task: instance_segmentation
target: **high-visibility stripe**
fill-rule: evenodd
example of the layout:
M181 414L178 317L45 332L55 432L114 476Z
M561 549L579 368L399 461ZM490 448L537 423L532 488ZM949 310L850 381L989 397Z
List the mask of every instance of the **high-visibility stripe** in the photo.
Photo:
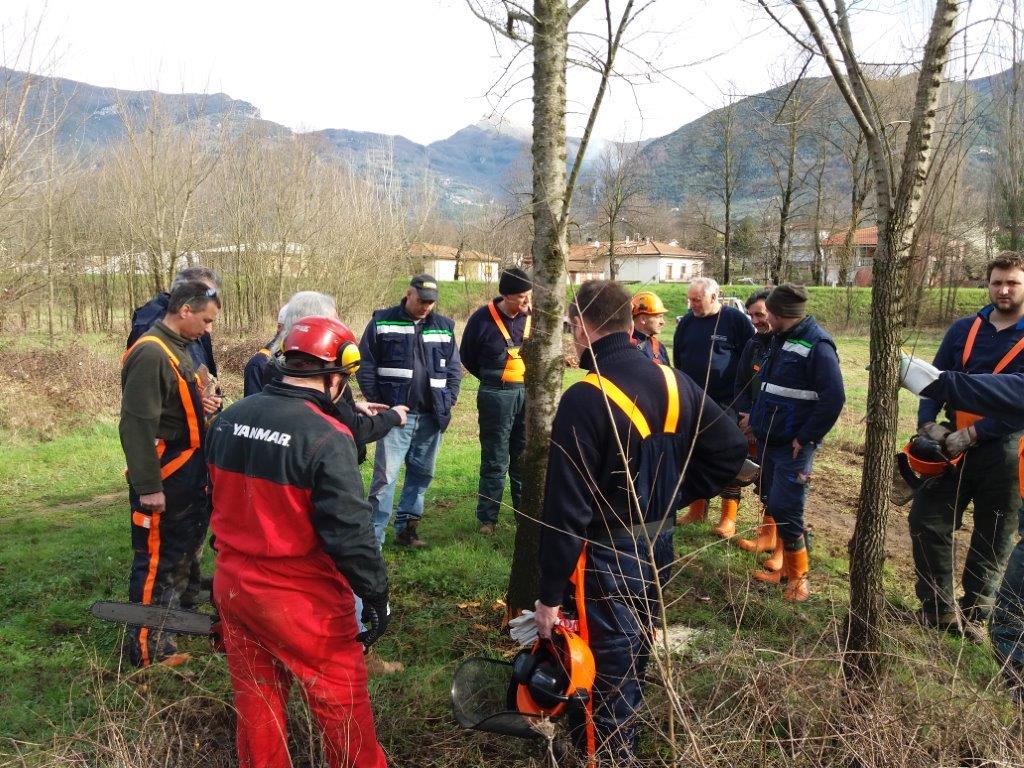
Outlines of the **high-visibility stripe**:
M269 360L272 356L270 350L267 348L262 348L256 353L265 356Z
M434 388L445 388L447 385L447 380L444 378L430 378L429 381L430 386Z
M453 340L453 335L449 333L429 333L425 332L421 337L424 343L447 343Z
M659 365L665 378L668 398L668 405L665 418L664 429L666 433L673 434L677 431L679 416L679 401L678 384L675 374L674 369L665 365Z
M993 370L993 373L997 374L1002 372L1024 349L1024 337L1022 337L1004 356L997 364Z
M149 533L147 537L147 550L149 557L146 579L144 583L141 603L146 606L152 603L153 590L159 565L160 555L160 528L161 510L154 510L150 516ZM139 638L142 666L148 666L150 662L148 644L149 628L141 628Z
M510 334L500 315L494 302L488 302L487 305L491 316L498 328L500 333L505 340L507 344L512 343Z
M770 383L765 383L762 388L765 392L793 399L812 401L816 401L820 398L816 391L790 388Z
M528 314L526 320L524 328L523 337L524 340L528 339L530 335L532 326L532 314Z
M415 334L415 326L411 323L377 323L376 328L378 335L387 334Z
M811 351L811 346L804 342L796 341L787 341L783 343L782 350L795 353L803 357L808 357Z
M585 597L585 581L588 543L584 542L573 572L570 577L570 582L574 587L574 600L577 612L579 627L578 635L585 644L589 645L589 633ZM587 768L593 768L596 750L596 734L593 720L592 703L592 696L588 696L585 706L585 731L587 755Z
M617 386L605 377L600 377L594 373L590 373L582 380L602 391L633 423L642 438L646 438L652 433L646 418L633 401Z
M405 368L379 367L376 372L380 376L386 376L396 378L413 379L413 369Z
M143 528L150 529L151 527L151 520L150 516L145 515L141 512L135 511L132 514L132 522L136 525Z
M453 338L454 334L450 330L444 329L425 329L421 334L425 341L436 341ZM443 337L443 339L428 339L427 337Z

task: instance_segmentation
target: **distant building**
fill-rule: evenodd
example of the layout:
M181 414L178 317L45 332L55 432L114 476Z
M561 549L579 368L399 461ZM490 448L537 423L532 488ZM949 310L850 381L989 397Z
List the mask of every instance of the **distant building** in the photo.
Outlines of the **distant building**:
M649 239L626 239L615 242L614 249L617 281L629 283L686 283L704 274L704 265L710 255L680 247L676 241L664 242ZM607 242L593 241L586 244L571 246L569 257L569 274L571 282L578 284L588 279L604 278L608 275L609 261L609 246Z
M463 280L489 282L498 281L500 260L496 257L477 251L427 243L414 243L409 247L408 255L412 270L425 272L430 274L440 281L452 281Z

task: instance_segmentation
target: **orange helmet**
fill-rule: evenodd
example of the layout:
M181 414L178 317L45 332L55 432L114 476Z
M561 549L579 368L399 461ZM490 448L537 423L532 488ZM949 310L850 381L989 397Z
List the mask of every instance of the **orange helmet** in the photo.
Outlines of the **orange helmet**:
M921 436L917 436L908 441L901 452L906 458L907 465L918 475L922 477L934 477L942 474L949 469L957 466L963 454L957 455L951 458L946 456L937 442Z
M632 297L632 316L643 314L665 314L667 310L659 296L651 291L640 291Z
M570 702L584 702L589 699L596 674L593 654L588 646L578 635L561 625L555 625L550 640L538 639L530 650L520 652L513 664L513 680L515 684L515 702L517 710L524 715L558 717L563 713Z

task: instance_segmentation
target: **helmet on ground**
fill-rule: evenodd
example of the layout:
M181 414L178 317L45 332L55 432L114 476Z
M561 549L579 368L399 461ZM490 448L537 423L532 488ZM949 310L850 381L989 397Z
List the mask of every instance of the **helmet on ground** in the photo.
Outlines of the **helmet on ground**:
M632 316L643 314L664 314L667 310L659 296L653 292L649 291L640 291L632 297Z
M307 316L296 321L287 335L281 347L283 353L300 352L327 363L329 367L313 370L298 370L286 366L281 370L288 375L303 376L310 376L328 373L354 374L359 369L360 355L357 341L351 330L338 319L319 316Z
M538 639L530 649L519 652L513 663L513 677L516 710L525 715L559 717L570 703L584 703L589 699L596 674L593 654L587 644L577 634L560 625L553 627L551 640Z

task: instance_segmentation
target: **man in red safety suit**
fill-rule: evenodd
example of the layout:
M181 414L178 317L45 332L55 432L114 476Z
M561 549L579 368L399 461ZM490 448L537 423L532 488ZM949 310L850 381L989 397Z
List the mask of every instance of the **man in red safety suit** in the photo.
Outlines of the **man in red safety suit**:
M336 318L306 317L295 323L282 345L285 360L280 379L229 407L211 427L208 440L213 506L211 525L217 544L216 604L220 614L237 712L237 747L242 768L284 768L291 765L287 747L286 704L292 678L297 679L322 733L328 765L367 768L387 765L376 738L363 654L388 625L388 581L358 469L356 444L334 406L359 364L358 339ZM363 600L362 622L370 628L357 635L353 592Z

